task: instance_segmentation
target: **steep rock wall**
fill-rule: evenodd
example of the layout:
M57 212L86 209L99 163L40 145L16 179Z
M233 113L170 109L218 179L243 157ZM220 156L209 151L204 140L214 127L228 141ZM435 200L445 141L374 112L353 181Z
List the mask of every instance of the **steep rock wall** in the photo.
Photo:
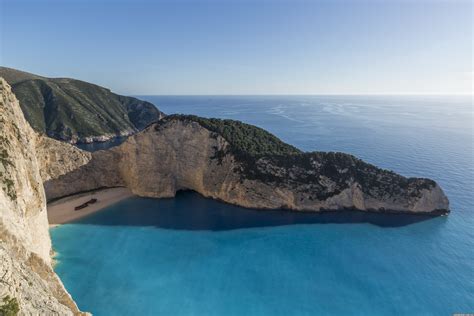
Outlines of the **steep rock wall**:
M40 175L43 182L59 177L61 175L68 173L89 162L91 158L91 153L81 150L74 146L72 146L63 142L52 139L43 135L37 135L35 145L35 151L40 171Z
M40 166L35 151L40 136L36 135L25 120L18 103L9 86L4 80L0 77L0 278L0 298L9 296L17 300L20 310L20 314L43 315L64 315L81 314L75 304L52 269L51 264L51 242L49 234L46 210L46 200L40 170Z

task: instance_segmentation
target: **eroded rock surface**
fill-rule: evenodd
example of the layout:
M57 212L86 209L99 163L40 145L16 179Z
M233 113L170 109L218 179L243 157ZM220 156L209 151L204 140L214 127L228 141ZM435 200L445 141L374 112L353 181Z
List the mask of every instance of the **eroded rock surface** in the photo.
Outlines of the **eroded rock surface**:
M15 299L22 315L65 315L80 314L76 305L53 270L51 264L51 242L49 234L46 210L46 201L40 169L42 165L36 155L36 146L42 146L42 137L36 134L25 120L19 105L8 84L0 77L0 299L8 296ZM59 176L62 172L51 167L54 176ZM72 170L71 163L67 163L64 172ZM81 159L80 163L88 162ZM50 177L45 173L46 178Z
M91 154L89 152L81 150L74 146L72 146L63 142L52 139L43 135L37 135L35 146L36 157L39 165L41 178L43 182L52 179L59 177L61 175L68 173L89 162L91 158Z

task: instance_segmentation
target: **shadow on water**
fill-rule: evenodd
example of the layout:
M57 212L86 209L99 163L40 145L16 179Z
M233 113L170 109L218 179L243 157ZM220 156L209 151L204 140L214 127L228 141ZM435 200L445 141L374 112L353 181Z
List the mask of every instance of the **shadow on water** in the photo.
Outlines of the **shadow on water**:
M264 210L248 209L205 198L193 191L182 191L177 193L176 198L166 199L156 199L135 197L116 204L100 212L75 221L76 224L89 224L109 226L152 226L169 229L188 230L211 230L215 231L245 228L278 226L300 224L338 224L367 223L382 227L400 227L432 219L433 216L402 214L390 214L370 213L358 211L346 211L315 213L299 212L280 210ZM88 144L75 144L79 148L92 152L111 148L121 144L129 137L117 137L105 142L96 142Z
M290 211L276 210L262 210L248 209L205 198L197 193L190 191L177 193L176 198L166 199L158 199L134 197L120 202L104 210L78 220L74 224L86 224L110 226L154 226L160 228L180 230L206 230L219 231L246 228L267 227L300 224L336 224L367 223L382 227L400 227L434 218L430 216L399 214L378 214L353 211L314 213L298 213Z

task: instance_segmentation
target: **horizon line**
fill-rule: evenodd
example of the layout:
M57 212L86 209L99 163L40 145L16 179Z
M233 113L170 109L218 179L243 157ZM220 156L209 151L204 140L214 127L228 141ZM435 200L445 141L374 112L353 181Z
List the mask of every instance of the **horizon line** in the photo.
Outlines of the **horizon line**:
M310 93L295 94L291 93L285 94L286 93L264 94L161 94L163 93L155 94L125 94L131 96L469 96L474 97L474 92L470 93L343 93L339 94L335 93L316 93L308 94Z

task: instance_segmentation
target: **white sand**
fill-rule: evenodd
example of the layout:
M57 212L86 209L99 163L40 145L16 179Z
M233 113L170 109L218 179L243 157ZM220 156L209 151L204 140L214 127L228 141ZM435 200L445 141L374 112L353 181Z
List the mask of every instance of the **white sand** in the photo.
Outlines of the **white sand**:
M134 196L128 188L110 188L86 193L82 193L60 199L48 204L47 207L48 219L51 227L72 221L98 211L119 201ZM80 210L74 210L75 207L86 202L93 198L97 199L97 202L86 207Z

